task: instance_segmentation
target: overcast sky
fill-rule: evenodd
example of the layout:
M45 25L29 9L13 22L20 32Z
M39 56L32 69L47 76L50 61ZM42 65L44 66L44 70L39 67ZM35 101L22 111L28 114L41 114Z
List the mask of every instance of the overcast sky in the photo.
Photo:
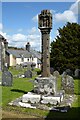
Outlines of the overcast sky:
M24 45L28 42L30 42L31 46L32 47L37 50L41 50L41 35L39 30L38 29L38 14L40 14L41 10L45 9L49 9L51 12L53 16L53 27L51 31L51 35L50 42L55 40L57 34L58 36L58 30L56 30L60 27L62 27L68 22L78 22L78 13L79 15L78 8L78 2L79 0L75 2L10 2L9 1L7 2L2 2L2 12L0 8L0 13L2 13L2 20L0 17L0 33L6 38L9 43L10 46L24 47ZM3 0L6 1L8 0ZM1 7L1 2L0 5ZM19 0L15 0L17 1Z

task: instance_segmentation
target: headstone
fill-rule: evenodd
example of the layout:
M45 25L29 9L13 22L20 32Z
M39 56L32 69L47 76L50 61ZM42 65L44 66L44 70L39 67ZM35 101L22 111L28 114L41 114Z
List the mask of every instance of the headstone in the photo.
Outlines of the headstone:
M60 74L59 73L58 71L54 71L53 73L53 77L54 75L57 79L58 78Z
M13 76L11 73L11 72L4 70L2 73L2 85L5 86L12 86Z
M74 75L75 73L75 78L80 79L80 69L76 69Z
M66 69L65 71L67 75L72 76L73 76L73 72L69 69Z
M20 65L16 64L16 70L19 70L20 69Z
M68 74L64 71L62 74L62 76L66 75Z
M32 78L32 72L30 70L26 70L28 71L25 71L24 76L27 78Z
M32 72L35 68L35 65L37 64L32 63L31 66Z
M74 94L74 82L73 77L72 77L68 75L64 74L63 76L62 74L62 81L61 86L62 84L62 89L66 91L65 92L70 94Z
M31 65L29 64L27 64L27 70L31 70Z

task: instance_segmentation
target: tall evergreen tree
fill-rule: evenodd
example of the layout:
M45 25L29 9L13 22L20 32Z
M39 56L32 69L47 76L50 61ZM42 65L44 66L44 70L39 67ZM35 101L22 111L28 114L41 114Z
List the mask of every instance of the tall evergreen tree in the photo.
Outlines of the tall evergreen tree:
M74 71L76 68L80 68L80 55L79 51L80 41L80 25L76 23L70 23L68 22L63 28L59 28L58 30L59 34L56 38L56 40L51 43L51 56L50 54L51 67L52 67L56 70L58 70L61 74L64 70L69 69L70 69Z

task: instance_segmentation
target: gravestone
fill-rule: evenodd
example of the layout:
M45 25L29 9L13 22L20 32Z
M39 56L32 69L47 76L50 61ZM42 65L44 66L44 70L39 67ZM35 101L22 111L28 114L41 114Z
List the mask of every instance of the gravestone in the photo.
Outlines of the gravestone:
M76 69L74 73L75 74L75 78L80 79L80 69Z
M32 72L30 70L26 70L28 71L25 71L24 76L27 78L32 78Z
M53 77L54 75L57 79L58 78L60 74L59 73L58 71L54 71L53 73Z
M31 70L31 65L29 64L27 64L27 70Z
M11 73L11 72L4 70L2 73L2 85L5 86L12 86L13 76Z
M73 76L73 72L69 69L66 69L65 71L67 75L72 76Z
M32 63L31 66L32 72L35 68L36 64L34 63Z
M20 69L20 65L16 64L16 70L19 70Z
M65 90L66 93L70 94L74 94L74 82L73 77L69 76L70 75L63 74L62 77L62 81L61 86L62 84L62 89Z

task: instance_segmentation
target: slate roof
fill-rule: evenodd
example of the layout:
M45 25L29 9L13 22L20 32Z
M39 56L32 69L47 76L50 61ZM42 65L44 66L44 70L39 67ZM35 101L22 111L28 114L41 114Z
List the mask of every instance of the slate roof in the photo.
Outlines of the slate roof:
M31 58L29 57L33 56L33 58L38 58L38 63L41 63L40 58L41 60L41 54L40 53L36 51L31 49L29 53L27 50L18 50L8 49L7 51L8 53L13 55L18 58L22 58L21 57L22 54L24 58Z
M38 52L32 49L30 51L31 55L32 54L39 59L41 59L41 53Z
M7 51L8 53L13 55L18 58L21 58L22 54L24 58L30 58L31 54L26 50L18 50L8 49Z

